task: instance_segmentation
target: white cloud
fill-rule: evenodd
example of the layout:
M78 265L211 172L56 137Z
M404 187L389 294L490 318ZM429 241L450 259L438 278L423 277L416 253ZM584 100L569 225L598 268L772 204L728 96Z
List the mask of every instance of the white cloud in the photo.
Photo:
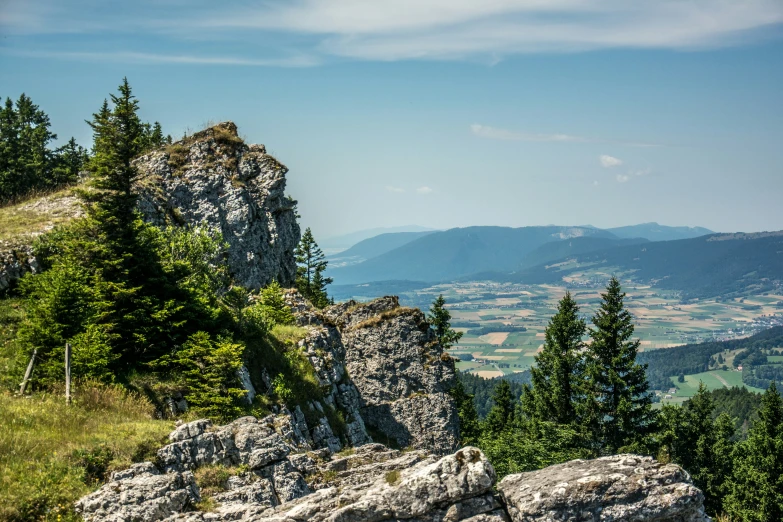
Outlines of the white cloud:
M594 180L593 183L594 186L598 186L599 184L600 183L596 180Z
M603 154L599 158L600 162L602 166L606 168L610 168L622 165L623 161L618 158L608 155Z
M319 63L315 58L304 56L268 59L257 59L227 56L205 56L149 53L127 52L123 51L111 52L89 52L29 51L13 49L0 49L0 53L31 57L102 62L150 64L160 63L181 64L250 66L255 67L310 67Z
M405 189L398 187L387 185L385 188L386 191L396 193L401 193L405 192Z
M564 134L537 134L521 133L504 129L478 124L472 124L471 129L472 133L477 136L490 139L512 141L550 142L588 142L592 140L586 138Z
M159 35L177 42L222 41L240 38L250 60L259 49L281 48L301 55L387 61L412 59L477 60L493 64L512 54L544 52L580 52L601 49L698 49L735 46L757 41L768 35L766 30L783 22L783 3L779 0L447 0L300 0L217 3L205 0L191 0L183 12L181 0L138 0L121 10L108 8L102 0L27 0L23 2L0 1L0 32L18 34L105 34L119 30L139 35Z
M433 192L433 189L427 186L423 186L418 188L417 187L416 191L418 194L425 195L429 194Z
M631 142L607 140L564 134L556 134L524 133L501 128L478 124L472 124L470 127L472 133L476 136L488 139L504 141L547 142L574 143L603 143L628 146L641 147L657 147L662 146L657 144L640 142ZM601 156L602 164L604 157L619 161L611 156Z
M628 175L618 174L616 177L617 182L622 183L628 182L630 178Z

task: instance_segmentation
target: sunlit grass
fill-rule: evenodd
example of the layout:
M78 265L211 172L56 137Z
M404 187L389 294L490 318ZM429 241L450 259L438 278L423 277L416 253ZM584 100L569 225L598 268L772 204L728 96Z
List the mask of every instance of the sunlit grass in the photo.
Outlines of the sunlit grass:
M131 462L149 459L164 442L166 436L173 428L173 423L152 419L153 408L147 400L116 386L106 386L93 383L76 383L74 403L68 408L61 394L43 393L23 398L4 393L0 397L0 521L14 521L78 519L72 510L73 501L101 485L98 477L106 472L128 466ZM87 469L91 464L98 469Z

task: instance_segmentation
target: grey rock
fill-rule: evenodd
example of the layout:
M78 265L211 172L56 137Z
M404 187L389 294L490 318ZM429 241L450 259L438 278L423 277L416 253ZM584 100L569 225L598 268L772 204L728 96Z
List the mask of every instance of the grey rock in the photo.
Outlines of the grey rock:
M243 399L246 404L252 405L254 399L256 395L256 391L252 383L248 369L243 365L237 372L237 376L242 386L247 392Z
M662 464L648 457L625 454L589 460L577 460L531 472L507 476L498 484L497 489L505 502L512 521L516 522L555 521L567 520L586 521L700 522L709 520L703 512L703 495L691 482L690 476L679 466L672 464Z
M296 267L293 252L300 239L300 230L295 217L295 202L285 195L287 168L266 152L264 145L246 145L237 138L237 128L232 122L225 122L200 132L173 145L141 157L135 163L141 175L136 187L139 194L138 205L146 221L156 224L189 224L219 230L228 245L228 264L237 283L254 290L277 280L284 286L293 286Z
M455 450L458 442L458 417L454 401L447 393L455 383L456 376L453 362L439 344L420 310L400 307L396 297L385 297L366 304L347 303L331 307L323 313L337 324L342 325L342 342L344 346L346 371L358 394L359 409L362 421L387 437L389 442L399 446L426 449L442 455ZM350 404L354 399L347 390L341 399Z
M118 522L159 521L191 507L201 499L193 476L190 472L166 474L142 473L107 483L98 490L84 497L75 503L75 510L88 522Z
M161 473L154 464L150 462L135 463L125 470L115 471L111 473L109 481L111 482L131 479L137 476L146 474L149 475L158 475Z

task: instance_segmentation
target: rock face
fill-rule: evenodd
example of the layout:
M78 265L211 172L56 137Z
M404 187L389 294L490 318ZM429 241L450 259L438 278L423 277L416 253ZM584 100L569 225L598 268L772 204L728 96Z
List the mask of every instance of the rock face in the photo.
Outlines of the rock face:
M172 442L158 452L158 466L145 462L114 474L105 486L75 503L86 522L164 521L171 522L210 522L244 520L260 522L431 522L606 521L708 522L703 514L701 493L691 485L690 477L676 465L663 465L643 456L622 455L587 461L575 461L534 472L505 477L495 489L495 471L480 450L469 446L442 457L423 450L401 451L370 443L336 455L327 448L313 452L293 426L291 413L259 419L245 417L218 428L204 419L183 425L169 435ZM211 493L210 511L198 511L196 504L203 499L195 478L199 467L220 463L232 472L218 493Z
M371 441L370 434L378 442L401 448L410 447L444 455L456 450L459 434L458 417L454 401L448 393L456 379L453 361L440 346L420 310L401 307L396 297L384 297L361 305L353 301L333 306L323 311L313 309L293 291L287 297L300 324L310 326L310 335L300 343L313 365L322 386L331 388L332 392L327 398L327 404L345 412L347 439L352 446Z
M703 493L691 484L690 476L679 466L661 464L651 458L625 454L589 460L576 460L537 471L508 476L499 483L497 488L508 509L512 522L553 521L557 520L594 521L698 522L710 520L703 512Z
M143 175L137 184L139 195L139 208L147 221L157 224L171 223L204 226L219 230L228 244L228 262L236 281L246 287L256 289L277 280L284 286L291 286L295 279L296 268L293 252L300 239L300 229L296 222L295 201L285 195L285 175L288 169L267 153L263 145L245 145L238 136L236 124L226 122L207 129L165 148L142 157L135 162Z
M225 122L195 134L188 138L141 157L135 163L141 174L134 188L139 196L138 206L146 221L159 225L166 224L204 226L220 231L228 246L228 263L236 282L255 290L277 279L283 286L293 286L296 268L293 252L300 239L300 230L296 220L295 201L285 194L287 168L266 152L263 145L247 145L238 137L236 124ZM31 246L34 237L60 224L85 214L77 198L66 191L32 201L14 210L25 215L35 215L35 221L49 221L11 241L0 241L0 292L4 291L25 274L38 268Z

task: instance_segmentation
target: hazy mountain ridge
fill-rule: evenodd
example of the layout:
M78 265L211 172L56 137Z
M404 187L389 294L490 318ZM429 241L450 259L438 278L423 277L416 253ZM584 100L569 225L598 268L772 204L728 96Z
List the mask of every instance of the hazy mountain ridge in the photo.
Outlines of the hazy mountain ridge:
M606 229L621 238L643 238L653 241L663 241L694 238L706 235L715 234L715 232L706 228L697 226L692 227L688 226L671 226L661 225L656 222L648 222L635 225L616 227Z
M525 256L544 243L561 240L561 238L589 236L615 238L610 232L584 227L568 227L552 226L515 228L513 227L477 227L457 228L426 235L379 256L352 266L331 269L329 275L334 278L336 284L353 284L374 281L393 280L442 281L457 278L480 272L493 270L509 272L518 269L520 263Z
M361 241L346 250L333 255L328 258L330 264L334 267L345 266L359 263L378 256L395 249L421 237L432 233L434 231L424 231L420 232L408 232L384 233Z

